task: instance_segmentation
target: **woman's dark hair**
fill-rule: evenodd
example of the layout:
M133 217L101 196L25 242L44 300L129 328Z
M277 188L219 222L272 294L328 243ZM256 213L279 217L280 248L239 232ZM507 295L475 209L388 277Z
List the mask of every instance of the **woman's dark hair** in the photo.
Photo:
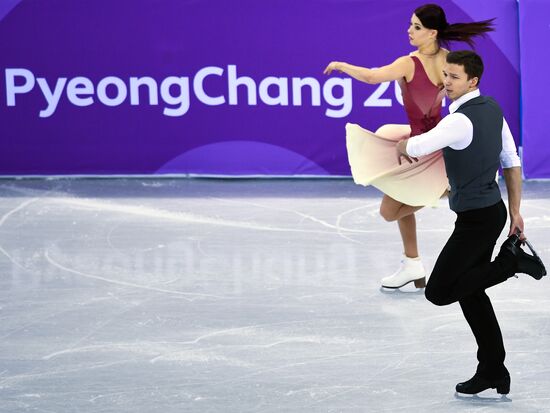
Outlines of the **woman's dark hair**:
M460 65L464 67L464 70L467 75L469 80L475 77L479 78L478 79L478 86L484 70L483 62L480 56L474 52L469 50L463 50L461 51L449 52L446 57L447 63Z
M460 23L448 24L444 10L438 4L426 4L417 8L414 13L419 19L424 27L438 31L437 39L440 44L447 46L450 41L459 41L468 43L473 49L474 45L473 38L480 35L484 36L486 32L494 31L493 23L494 19L485 20L477 22L465 23Z

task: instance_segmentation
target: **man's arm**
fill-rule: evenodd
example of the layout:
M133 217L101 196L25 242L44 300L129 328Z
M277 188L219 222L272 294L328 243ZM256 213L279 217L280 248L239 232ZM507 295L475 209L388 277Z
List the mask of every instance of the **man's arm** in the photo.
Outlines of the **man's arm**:
M511 222L508 236L513 235L518 228L521 232L521 239L525 239L523 234L524 228L524 224L523 219L520 213L520 207L522 187L521 167L512 167L503 169L503 173L505 180L508 196L509 213Z
M500 159L501 165L503 169L521 166L521 161L517 154L517 150L514 139L506 119L503 119L502 136L502 150L500 154Z
M454 149L459 150L466 148L471 142L473 135L473 126L470 120L464 115L460 113L453 113L444 118L431 130L427 132L399 142L397 147L399 161L402 156L411 157L415 157L427 155L448 146Z

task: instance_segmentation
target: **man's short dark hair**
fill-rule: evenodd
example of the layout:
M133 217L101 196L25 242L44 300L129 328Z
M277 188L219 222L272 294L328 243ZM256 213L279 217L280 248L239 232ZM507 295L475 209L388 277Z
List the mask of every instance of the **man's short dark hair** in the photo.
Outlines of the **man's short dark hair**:
M478 79L478 85L484 70L483 62L480 56L474 52L469 50L463 50L461 51L456 51L448 53L446 59L447 63L460 65L464 67L464 70L467 75L469 80L475 77L479 78Z

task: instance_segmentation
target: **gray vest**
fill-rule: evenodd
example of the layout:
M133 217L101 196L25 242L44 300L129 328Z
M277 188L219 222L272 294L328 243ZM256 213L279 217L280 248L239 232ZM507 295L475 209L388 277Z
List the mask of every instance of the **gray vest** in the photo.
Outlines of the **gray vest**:
M502 135L503 117L501 109L491 97L479 96L464 103L456 112L461 113L468 117L473 125L473 138L471 144L463 150L455 150L449 147L443 149L446 172L450 185L449 203L452 211L459 212L487 207L496 204L501 198L500 190L495 179L500 163L499 156L502 149Z

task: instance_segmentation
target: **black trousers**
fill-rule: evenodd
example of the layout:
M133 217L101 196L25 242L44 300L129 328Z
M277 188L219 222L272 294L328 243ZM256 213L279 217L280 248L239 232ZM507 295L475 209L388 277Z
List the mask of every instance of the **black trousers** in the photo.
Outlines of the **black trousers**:
M436 305L447 305L458 301L465 317L475 337L478 347L477 355L478 361L477 374L488 379L498 378L507 373L504 363L505 351L501 331L491 303L484 290L501 282L513 275L513 264L508 257L498 257L491 263L491 258L496 242L504 227L507 217L506 207L502 201L489 207L457 213L457 217L454 230L439 256L429 279L425 292L426 298Z

